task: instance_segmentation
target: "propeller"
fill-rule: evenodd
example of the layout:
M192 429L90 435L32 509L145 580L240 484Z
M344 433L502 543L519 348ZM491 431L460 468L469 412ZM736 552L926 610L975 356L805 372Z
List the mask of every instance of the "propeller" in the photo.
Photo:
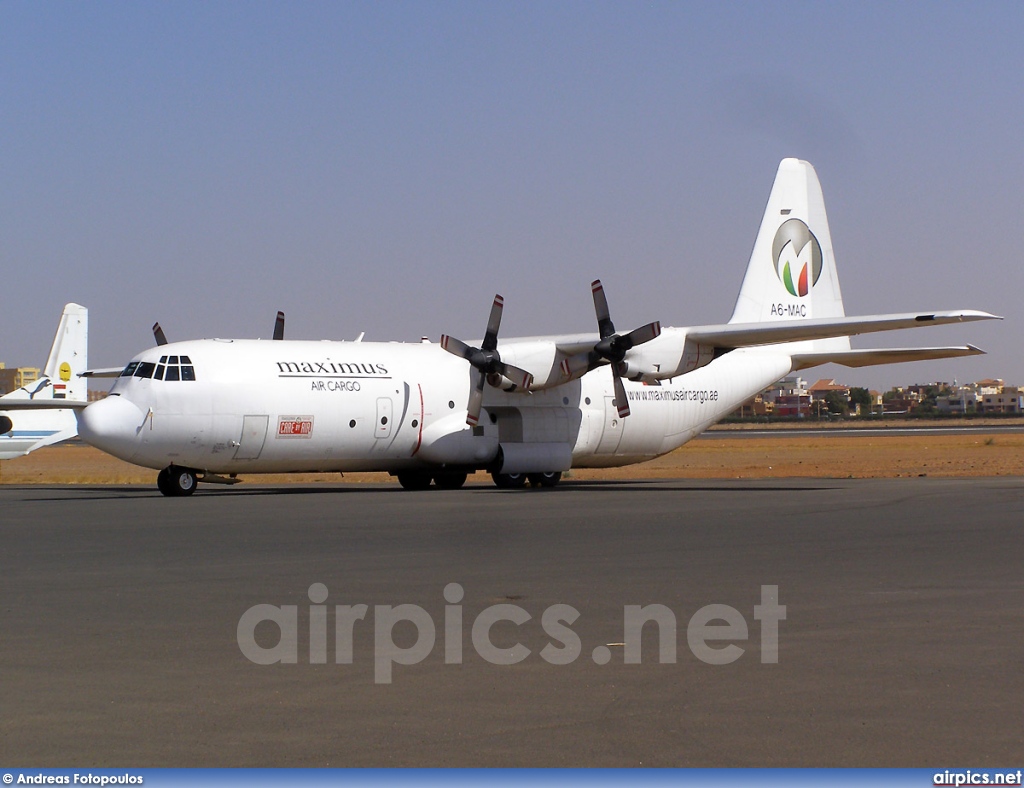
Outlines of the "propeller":
M285 316L283 311L278 311L276 318L273 335L273 340L283 340L284 336ZM158 347L169 343L159 322L153 324L152 330Z
M600 335L600 339L590 351L564 359L561 366L564 375L570 379L576 378L594 369L606 361L611 365L618 414L622 418L628 416L630 412L622 380L625 355L631 348L657 338L661 334L660 322L652 322L623 335L618 334L611 319L607 300L601 281L596 279L591 286Z
M533 377L530 373L501 361L497 348L497 339L503 307L503 299L501 295L496 295L491 309L483 342L479 348L471 346L453 336L441 335L441 347L447 351L468 361L475 373L475 378L470 395L467 412L467 424L473 427L477 425L482 404L484 381L489 379L492 385L498 385L501 377L509 378L519 388L528 389L532 383Z

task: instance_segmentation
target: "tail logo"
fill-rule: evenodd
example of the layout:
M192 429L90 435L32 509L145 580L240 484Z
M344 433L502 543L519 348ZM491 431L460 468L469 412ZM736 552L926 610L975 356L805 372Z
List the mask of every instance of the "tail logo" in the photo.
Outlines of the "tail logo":
M778 228L773 242L772 255L776 273L790 294L797 297L806 297L818 280L822 269L822 254L819 242L804 222L798 219L789 219Z
M59 376L61 380L65 382L69 382L71 378L72 372L69 362L62 362L59 368Z

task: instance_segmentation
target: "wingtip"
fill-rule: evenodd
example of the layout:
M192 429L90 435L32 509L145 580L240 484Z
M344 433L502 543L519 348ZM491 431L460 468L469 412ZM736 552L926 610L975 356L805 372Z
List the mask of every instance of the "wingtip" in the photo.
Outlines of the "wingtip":
M977 320L1002 320L1005 318L1001 315L997 315L981 310L960 310L959 315L962 320L970 321Z

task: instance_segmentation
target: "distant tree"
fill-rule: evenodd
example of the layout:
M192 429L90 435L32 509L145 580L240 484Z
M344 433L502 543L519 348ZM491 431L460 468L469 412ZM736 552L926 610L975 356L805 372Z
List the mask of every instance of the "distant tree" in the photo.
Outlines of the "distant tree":
M850 389L850 402L852 406L859 406L861 414L869 414L874 403L868 389L859 387L854 387Z
M849 407L849 403L843 395L836 391L829 391L824 395L823 400L826 404L829 412L833 414L844 415L848 412Z

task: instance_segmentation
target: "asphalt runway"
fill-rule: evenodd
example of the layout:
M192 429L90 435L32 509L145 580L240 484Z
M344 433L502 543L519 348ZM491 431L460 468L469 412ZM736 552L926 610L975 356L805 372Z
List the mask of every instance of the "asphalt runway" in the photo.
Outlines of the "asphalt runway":
M940 426L930 426L925 425L908 427L825 427L817 428L809 427L778 429L751 428L747 429L709 429L698 435L695 440L743 439L758 438L831 437L855 437L933 435L954 435L971 434L984 435L1017 434L1024 432L1024 425L1010 424L1005 425L959 426L944 425Z
M876 766L1020 765L1024 742L1024 481L1017 478L954 480L915 478L880 480L675 481L565 484L553 490L498 491L491 487L415 493L369 486L202 489L191 499L165 499L150 487L6 487L0 495L0 763L30 766ZM252 607L296 605L297 663L256 665L239 648L239 622ZM732 664L709 665L690 651L689 619L707 605L731 606L747 628L747 637L707 643L743 649ZM390 627L376 606L419 605L436 625L437 642L421 662L394 665L390 683L377 683L374 637L389 633L396 649L376 649L377 659L413 646L419 632L409 620ZM660 661L657 624L643 628L641 664L624 664L624 607L660 604L678 621L676 662ZM472 624L496 604L516 605L532 618L521 624L498 622L489 635L504 656L518 643L530 653L516 665L491 665L473 645ZM581 654L566 664L550 664L541 649L564 647L541 618L556 603L574 607ZM787 617L778 623L778 663L762 663L762 586L776 586ZM369 605L365 618L354 625L352 664L336 664L334 605ZM317 583L327 587L327 663L310 664L320 648L308 590ZM446 645L444 589L460 583L463 634ZM269 651L279 640L274 623L255 626L255 646ZM446 648L462 642L463 662L446 665Z

